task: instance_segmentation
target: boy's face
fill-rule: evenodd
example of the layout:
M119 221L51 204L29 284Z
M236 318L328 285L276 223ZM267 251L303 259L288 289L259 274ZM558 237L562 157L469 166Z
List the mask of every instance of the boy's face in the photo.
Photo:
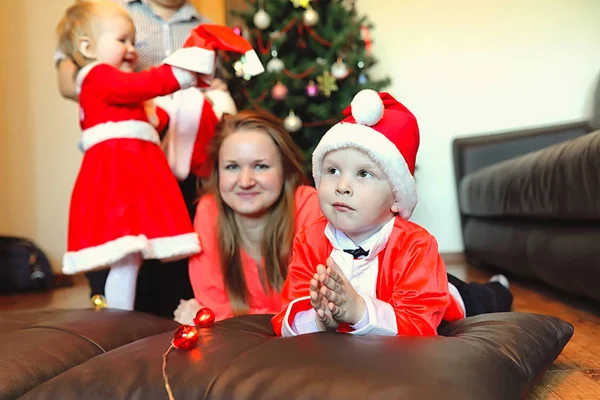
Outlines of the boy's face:
M343 232L358 245L375 233L393 217L396 211L395 201L391 186L385 174L368 156L359 150L352 148L334 150L326 155L323 162L321 180L317 189L321 210L330 223Z

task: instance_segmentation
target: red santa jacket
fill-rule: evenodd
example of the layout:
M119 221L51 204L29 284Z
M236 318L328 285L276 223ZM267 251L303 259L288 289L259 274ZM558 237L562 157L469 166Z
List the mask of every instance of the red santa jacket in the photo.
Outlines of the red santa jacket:
M376 284L376 298L391 305L395 315L397 334L402 335L428 336L437 334L437 328L443 319L451 321L464 317L462 309L449 294L446 269L437 249L437 242L426 230L415 224L397 217L386 246L378 255L378 272ZM287 278L282 289L282 310L271 319L276 334L281 336L283 327L289 331L298 312L310 310L309 283L315 272L318 264L324 264L334 249L324 233L328 222L324 217L296 235L294 242L292 260L289 267ZM343 331L352 330L346 325L338 329Z

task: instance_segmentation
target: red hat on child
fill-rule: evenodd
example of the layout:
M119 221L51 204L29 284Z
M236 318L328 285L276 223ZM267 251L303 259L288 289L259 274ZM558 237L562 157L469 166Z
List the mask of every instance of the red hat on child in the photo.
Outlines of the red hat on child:
M346 117L326 132L313 153L312 162L313 175L317 188L320 182L323 162L325 155L334 150L346 148L356 148L364 152L380 167L387 177L391 185L399 211L400 216L406 219L410 218L418 200L414 175L415 163L420 140L418 124L414 115L403 105L386 92L379 93L370 89L365 89L356 94L350 105L342 112Z
M236 34L233 29L226 26L209 24L201 24L193 30L181 49L176 50L164 60L164 63L196 72L202 74L211 75L215 72L216 51L220 50L236 52L244 55L246 59L244 65L244 71L250 75L254 76L264 72L264 68L258 56L248 41L241 36Z

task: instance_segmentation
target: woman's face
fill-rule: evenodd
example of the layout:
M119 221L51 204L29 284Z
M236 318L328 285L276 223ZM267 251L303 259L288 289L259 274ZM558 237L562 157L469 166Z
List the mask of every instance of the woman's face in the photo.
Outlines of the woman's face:
M224 202L236 213L247 218L259 218L267 214L279 197L283 188L283 167L280 153L272 138L266 133L260 130L246 130L233 133L224 140L220 149L218 161L219 185L219 192Z

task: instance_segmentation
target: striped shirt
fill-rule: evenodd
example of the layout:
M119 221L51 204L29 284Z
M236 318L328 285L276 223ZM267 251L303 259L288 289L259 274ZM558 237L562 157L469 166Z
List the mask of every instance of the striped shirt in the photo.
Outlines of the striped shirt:
M139 55L137 70L144 70L160 64L171 53L182 46L192 30L201 23L209 23L208 19L199 15L194 6L187 2L167 21L156 15L152 10L147 0L113 0L126 8L134 23L136 31L136 41L135 46ZM57 50L54 56L55 62L66 58L64 54Z

